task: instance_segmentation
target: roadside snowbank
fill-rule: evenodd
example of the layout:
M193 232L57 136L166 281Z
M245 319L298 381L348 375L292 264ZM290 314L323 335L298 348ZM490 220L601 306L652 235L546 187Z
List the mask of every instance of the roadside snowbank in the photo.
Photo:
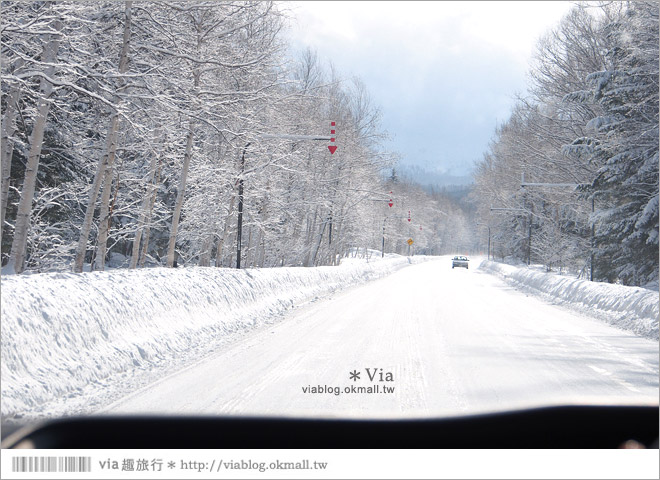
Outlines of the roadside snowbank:
M483 261L479 268L484 271L498 275L508 283L522 290L541 295L546 299L570 306L590 315L607 320L610 324L635 333L641 336L655 340L659 340L659 293L644 288L632 287L580 280L570 277L536 271L532 269L488 261Z
M10 417L45 409L48 402L65 397L74 397L90 385L102 386L113 375L151 368L155 365L169 365L172 358L188 354L193 350L204 351L213 340L275 321L275 317L293 306L342 288L385 276L409 264L423 261L428 258L388 255L381 260L380 253L369 261L357 258L345 258L338 267L253 269L244 270L205 268L122 270L76 274L72 273L54 273L3 276L1 301L2 319L1 341L2 415Z

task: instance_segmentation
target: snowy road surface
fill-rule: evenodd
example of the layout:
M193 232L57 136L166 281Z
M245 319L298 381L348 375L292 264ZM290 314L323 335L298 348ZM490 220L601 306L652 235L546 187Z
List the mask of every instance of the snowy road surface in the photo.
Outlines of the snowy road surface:
M635 401L658 402L658 343L632 334L512 289L497 277L473 269L452 269L447 258L407 267L383 279L349 289L295 311L276 324L263 327L215 355L144 388L104 409L105 413L142 412L188 414L244 414L348 416L419 416L452 414L574 402Z

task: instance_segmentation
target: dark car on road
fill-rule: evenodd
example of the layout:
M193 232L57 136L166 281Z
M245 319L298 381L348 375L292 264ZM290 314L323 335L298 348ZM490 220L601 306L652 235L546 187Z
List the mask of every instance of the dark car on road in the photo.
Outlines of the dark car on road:
M452 268L459 267L463 267L467 269L468 269L469 260L468 257L464 256L455 256L452 260Z

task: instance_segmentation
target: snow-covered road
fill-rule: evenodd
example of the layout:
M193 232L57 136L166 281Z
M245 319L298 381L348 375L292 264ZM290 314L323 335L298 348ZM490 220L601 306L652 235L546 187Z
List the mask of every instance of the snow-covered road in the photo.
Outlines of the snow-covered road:
M256 330L211 357L175 373L103 409L104 413L248 414L350 416L415 416L440 415L562 403L637 401L658 402L658 343L514 290L497 277L474 269L452 269L448 258L405 267L390 276L346 290L291 312L280 322Z

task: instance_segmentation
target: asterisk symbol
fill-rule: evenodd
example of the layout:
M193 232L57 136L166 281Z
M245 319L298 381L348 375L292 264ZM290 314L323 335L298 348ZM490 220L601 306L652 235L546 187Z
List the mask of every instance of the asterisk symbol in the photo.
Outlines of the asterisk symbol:
M175 468L175 464L176 465L174 461L170 461L168 464L168 468L172 469Z
M360 372L355 370L351 372L350 373L350 379L354 381L360 379Z

